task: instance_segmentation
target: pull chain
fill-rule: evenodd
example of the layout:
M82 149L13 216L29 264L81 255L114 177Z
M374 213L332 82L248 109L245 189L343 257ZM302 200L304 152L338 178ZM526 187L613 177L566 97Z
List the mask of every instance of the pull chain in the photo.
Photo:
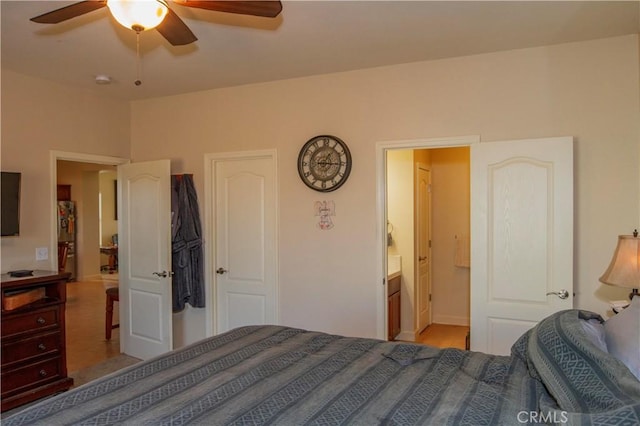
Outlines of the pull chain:
M140 31L136 31L136 72L137 78L134 82L135 86L139 86L142 84L141 77L141 67L140 46Z

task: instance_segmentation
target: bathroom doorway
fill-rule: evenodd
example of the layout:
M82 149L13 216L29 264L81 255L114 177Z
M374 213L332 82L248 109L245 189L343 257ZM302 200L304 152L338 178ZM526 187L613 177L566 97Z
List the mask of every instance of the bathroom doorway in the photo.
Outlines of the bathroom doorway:
M459 199L468 201L469 208L448 209L439 222L436 218L438 207L433 208L433 242L432 301L438 300L436 271L440 268L438 253L455 268L455 276L468 273L467 291L451 292L452 297L440 314L451 319L453 310L466 305L472 327L469 342L470 350L506 355L519 337L542 319L562 309L572 309L573 299L552 299L549 288L571 292L567 287L572 287L573 207L573 137L563 137L494 141L481 144L478 136L410 141L383 142L377 143L378 241L382 268L386 268L388 255L387 216L387 152L410 149L469 147L468 195ZM403 322L405 336L409 341L416 330L414 268L407 268L412 274L403 274L406 280L403 290L409 305L402 318L409 317L409 324ZM457 188L440 191L440 185L464 175L458 172L436 182L436 161L432 161L434 186L445 197L462 192ZM383 302L386 285L379 294L379 331L383 334L389 311ZM455 220L458 214L468 212L470 233L465 235L462 223ZM458 226L439 241L437 233L456 222ZM444 286L451 290L454 280L443 281ZM389 271L380 269L383 284ZM434 322L437 314L436 305L432 305ZM473 260L472 268L466 266L467 260ZM548 218L543 221L531 221L540 217ZM467 294L469 298L467 303L461 299ZM415 248L408 260L416 256ZM547 273L552 267L555 274ZM438 200L434 197L434 207Z
M386 195L387 233L387 257L395 263L399 257L401 261L401 330L395 340L439 342L446 346L466 347L470 321L470 264L469 260L470 210L470 171L469 146L432 148L425 147L387 150Z

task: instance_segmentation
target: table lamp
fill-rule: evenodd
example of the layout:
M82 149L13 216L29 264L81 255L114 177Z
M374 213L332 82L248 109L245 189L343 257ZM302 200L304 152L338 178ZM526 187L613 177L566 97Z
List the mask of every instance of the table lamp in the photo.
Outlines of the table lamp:
M629 296L631 300L635 296L640 296L638 290L640 287L640 239L638 236L638 231L634 230L633 235L619 235L618 239L618 243L612 259L608 268L599 279L601 283L633 289Z

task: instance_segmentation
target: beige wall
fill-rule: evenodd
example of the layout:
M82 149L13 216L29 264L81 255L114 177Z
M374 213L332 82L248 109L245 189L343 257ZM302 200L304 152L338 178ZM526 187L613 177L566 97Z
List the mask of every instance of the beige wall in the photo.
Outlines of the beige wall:
M34 263L34 247L52 244L42 212L46 211L49 194L48 150L53 149L128 157L135 161L171 158L173 173L193 173L202 208L207 197L203 192L203 155L209 153L274 148L278 149L280 323L350 335L376 336L378 278L376 220L376 142L382 141L478 134L484 141L570 135L575 136L575 285L577 306L604 313L607 309L606 300L622 298L628 292L602 287L597 280L610 259L618 235L636 228L640 217L639 198L640 92L638 35L617 38L409 64L216 90L131 103L131 116L125 103L95 99L78 92L2 71L2 166L26 172L23 189L29 198L23 217L25 233L17 240L2 239L2 270L39 266ZM341 189L329 195L313 192L300 182L295 165L299 148L312 136L324 133L336 134L348 143L355 161L350 178ZM312 210L314 200L333 199L336 205L335 227L330 232L318 232ZM204 329L204 314L197 313L186 319L195 339ZM29 146L29 159L22 153Z
M117 178L117 171L102 170L100 174L100 184L99 189L101 197L101 235L100 246L108 246L112 244L112 236L118 232L118 222L116 218L115 210L116 206L115 202L116 192L114 184ZM108 259L108 255L102 255L102 264L107 264Z
M82 190L83 194L79 218L82 226L77 227L82 231L79 235L78 250L78 280L84 280L98 277L100 273L99 232L100 225L99 218L99 171L87 170L82 173Z
M470 268L455 266L456 239L463 241L470 236L470 178L469 147L436 149L431 150L432 166L432 268L433 322L438 323L460 325L469 325L470 315Z
M607 265L618 234L636 228L639 215L638 161L639 129L638 36L616 38L355 71L202 92L132 103L132 160L173 159L173 173L192 172L204 204L203 155L208 153L277 148L279 159L280 234L279 238L280 320L284 324L347 334L376 335L377 264L375 143L381 141L478 134L484 141L570 135L575 136L576 191L575 196L575 285L577 306L606 313L606 299L624 297L625 292L602 288L597 279ZM355 161L349 181L339 190L329 196L313 192L300 182L295 165L299 149L311 136L325 133L336 134L348 143ZM318 233L311 211L314 200L333 199L336 205L335 227L330 232Z
M19 237L2 237L1 242L2 255L1 272L18 269L55 269L57 261L54 236L50 233L55 223L53 200L56 176L50 166L50 150L63 151L121 157L129 157L130 121L130 108L128 102L102 99L79 90L74 90L42 80L31 78L3 69L1 74L2 84L1 101L2 119L1 140L2 148L1 169L22 172L21 233ZM35 261L35 247L49 247L49 261Z

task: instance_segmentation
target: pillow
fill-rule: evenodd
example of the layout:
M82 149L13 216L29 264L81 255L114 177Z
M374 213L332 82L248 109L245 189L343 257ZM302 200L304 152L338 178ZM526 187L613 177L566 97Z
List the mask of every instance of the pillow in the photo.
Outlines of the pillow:
M607 347L610 353L619 360L626 365L635 377L640 381L640 296L635 296L630 305L619 313L608 320L604 323L605 336Z
M605 330L602 319L593 318L589 319L580 321L581 326L589 339L596 347L604 352L608 352L608 349L605 336Z
M568 310L555 313L541 321L518 340L512 348L513 354L525 360L532 376L541 381L560 409L568 412L597 414L612 413L618 409L625 413L630 406L636 419L640 421L640 383L622 363L610 354L600 349L585 332L583 322L592 320L603 321L600 316L592 312L576 310Z

